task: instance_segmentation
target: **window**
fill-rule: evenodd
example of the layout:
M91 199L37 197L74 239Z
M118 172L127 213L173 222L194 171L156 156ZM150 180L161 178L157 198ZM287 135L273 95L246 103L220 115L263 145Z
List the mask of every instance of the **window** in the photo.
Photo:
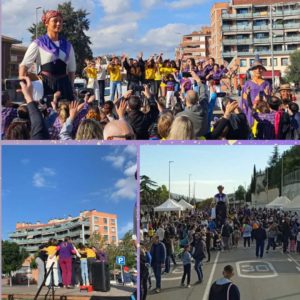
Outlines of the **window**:
M250 68L252 66L255 60L256 59L250 59Z
M97 225L95 225L94 228L95 231L99 231L99 226Z
M115 242L116 241L116 237L114 236L111 237L112 242Z
M108 235L104 235L104 240L107 241L108 241Z
M94 216L94 222L97 223L99 222L99 217Z
M103 219L104 223L105 224L109 223L108 222L107 218L105 218Z
M115 228L113 227L112 226L111 230L114 234L115 231Z
M106 226L104 226L104 231L108 231L108 227Z
M274 66L277 66L277 58L274 58ZM272 57L270 60L270 66L272 66Z
M284 66L288 66L289 60L288 58L281 58L281 65Z
M262 64L265 66L269 65L267 63L267 59L261 59Z
M111 224L114 225L115 225L115 220L113 219L111 219Z
M241 59L240 62L240 67L247 67L247 60L245 59Z

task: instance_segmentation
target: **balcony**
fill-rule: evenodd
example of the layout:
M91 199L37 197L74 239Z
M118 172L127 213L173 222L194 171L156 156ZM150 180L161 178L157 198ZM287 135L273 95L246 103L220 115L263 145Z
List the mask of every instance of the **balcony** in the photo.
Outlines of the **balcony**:
M291 23L289 24L284 24L284 29L300 29L300 23Z
M268 24L263 24L265 25L253 25L253 30L256 31L269 31L270 28Z
M235 51L231 51L233 52L223 52L222 55L224 57L233 57L238 53Z
M253 14L254 19L256 17L268 17L269 15L269 11L264 11L260 12L254 13Z
M270 43L270 39L268 38L254 38L254 43L257 44L261 43L265 44L269 44Z
M284 38L285 42L300 42L300 34L299 36L285 37Z
M252 18L252 13L237 14L233 14L223 13L222 15L222 19L247 19Z
M282 44L284 41L284 37L273 37L273 43L281 42Z
M235 25L230 26L226 25L222 26L222 28L223 32L230 31L247 31L252 30L252 25L239 26Z

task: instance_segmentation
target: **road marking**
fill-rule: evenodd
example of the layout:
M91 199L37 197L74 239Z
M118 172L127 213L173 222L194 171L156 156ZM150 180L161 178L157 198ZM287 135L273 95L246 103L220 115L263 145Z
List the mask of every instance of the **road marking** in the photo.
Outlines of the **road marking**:
M182 279L182 276L178 277L168 278L163 278L160 280L165 281L169 281L178 280Z
M236 266L237 272L239 277L250 278L266 278L277 277L278 273L277 272L272 264L266 261L257 260L254 260L250 261L242 261L236 262ZM259 276L259 272L272 272L272 274L266 275L260 275ZM258 273L258 274L254 275L251 275L251 273ZM242 274L244 273L250 273L248 274Z
M289 253L288 256L299 268L300 266L300 265Z
M291 262L292 262L292 259L289 258L288 261Z
M296 268L300 273L300 267L296 267Z
M213 278L217 263L218 259L220 255L220 250L217 254L212 268L209 279L207 283L203 298L203 300L207 300L209 295L210 288L212 283Z

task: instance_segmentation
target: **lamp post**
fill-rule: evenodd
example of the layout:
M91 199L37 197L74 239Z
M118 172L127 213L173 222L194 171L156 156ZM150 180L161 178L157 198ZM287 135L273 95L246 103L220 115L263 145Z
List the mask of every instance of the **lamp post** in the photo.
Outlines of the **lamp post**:
M35 11L36 9L36 21L35 36L37 40L38 34L38 10L42 8L43 7L38 6L40 7L36 7Z
M273 7L274 6L270 5L270 21L269 19L270 24L270 28L271 42L271 52L272 68L272 88L273 92L275 88L275 84L274 80L275 82L274 69L274 57L273 40L273 31L272 14Z
M171 176L170 167L171 163L174 163L174 161L169 161L169 199L171 199Z
M189 174L189 204L190 202L190 179L192 174Z
M281 196L283 196L283 157L282 155L281 164Z

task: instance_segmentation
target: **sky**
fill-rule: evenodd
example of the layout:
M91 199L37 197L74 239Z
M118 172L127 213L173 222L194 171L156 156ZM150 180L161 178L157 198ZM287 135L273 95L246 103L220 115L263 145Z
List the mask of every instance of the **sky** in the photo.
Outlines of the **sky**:
M91 38L94 56L105 54L114 54L119 55L123 53L134 56L141 51L146 55L163 52L166 57L173 57L175 49L179 44L181 36L200 29L201 26L210 24L210 9L215 2L229 2L222 0L218 1L210 0L87 0L83 1L79 0L72 0L72 4L75 9L84 9L91 14L89 15L90 23L90 29L87 33ZM61 0L53 0L49 1L41 0L2 0L2 34L10 36L22 40L25 45L28 45L30 41L30 35L27 29L36 21L36 8L41 6L43 10L55 9L59 3L65 2ZM38 18L41 19L42 9L38 10Z
M15 231L16 222L40 222L47 223L49 219L66 217L70 215L75 217L79 215L80 211L95 209L99 211L116 214L118 219L118 235L121 239L126 232L133 229L133 212L136 199L136 182L135 178L136 166L136 146L60 146L2 146L2 238L7 239L9 233Z
M232 146L210 146L206 145L196 146L173 146L142 146L140 153L140 174L148 176L159 185L165 184L168 188L169 161L174 161L171 165L171 192L188 196L189 186L189 174L191 174L190 185L190 196L193 197L193 186L195 181L195 196L199 199L206 199L213 196L217 193L217 186L221 184L225 187L224 193L232 193L237 189L239 185L248 186L250 183L254 165L255 164L257 170L264 170L273 151L274 146L253 145L249 146L240 146L236 145ZM283 146L278 146L280 155L292 146Z

